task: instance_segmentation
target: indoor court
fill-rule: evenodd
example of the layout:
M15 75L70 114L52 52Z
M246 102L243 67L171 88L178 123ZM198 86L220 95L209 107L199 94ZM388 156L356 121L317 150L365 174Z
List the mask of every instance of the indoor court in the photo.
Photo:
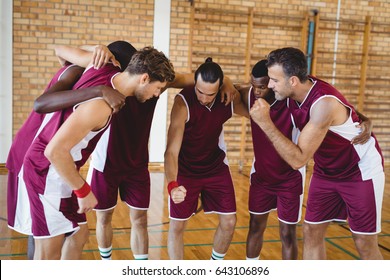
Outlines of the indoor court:
M390 260L390 6L389 0L326 0L322 1L282 0L122 0L114 1L74 0L1 0L0 101L0 260L27 260L28 238L7 227L7 178L6 159L13 139L33 109L34 100L41 95L54 73L58 71L59 65L54 49L56 45L79 46L106 45L117 40L129 41L137 50L151 45L162 51L171 60L176 73L193 73L209 56L220 65L225 75L236 85L250 85L251 68L273 50L288 46L302 50L307 59L309 74L334 85L357 110L372 120L374 133L383 153L386 177L381 220L382 231L378 236L379 248L385 260ZM148 212L149 260L169 260L167 245L169 227L167 181L164 174L164 155L174 98L181 89L169 89L159 97L159 103L154 112L153 123L148 143L151 186L151 202ZM250 173L254 155L250 120L234 114L224 125L224 136L237 202L237 221L232 242L225 256L225 260L246 260L246 242L249 226L248 197ZM199 200L197 213L189 220L184 236L184 260L209 260L213 247L213 237L219 222L216 214L205 215ZM331 223L326 234L326 257L330 260L360 260L347 223ZM129 208L119 199L113 217L112 260L134 260L130 245L130 229ZM279 225L276 213L270 212L260 256L260 260L282 260L282 245L279 235ZM82 254L82 260L101 260L96 238L96 212L89 212L87 216L90 235ZM302 224L305 216L307 193L314 162L310 161L307 166L306 180L301 221L297 224L298 260L302 260ZM85 179L89 166L89 161L80 171Z
M149 254L151 260L168 260L167 243L168 221L166 184L163 173L157 167L151 167L152 203L148 214ZM209 260L213 237L218 221L216 215L210 214L206 215L201 211L191 218L184 236L185 260ZM233 239L225 259L230 260L245 260L245 248L249 217L247 209L249 168L245 168L240 174L238 166L232 166L231 171L235 186L237 201L237 224ZM16 233L8 228L6 222L5 194L6 188L6 177L3 172L0 176L1 217L0 258L5 260L18 259L27 260L27 237ZM329 260L354 260L359 259L348 226L343 223L332 223L328 229L326 240L327 256ZM128 215L128 208L123 203L119 202L113 218L114 237L113 242L113 259L122 260L133 259L130 247L130 223ZM269 217L267 228L265 232L264 243L260 258L266 260L281 260L281 243L279 237L278 219L273 211ZM382 218L382 231L379 235L379 246L384 259L390 260L390 181L389 170L387 166L387 184L385 190ZM88 222L90 230L90 238L84 249L82 258L86 260L100 260L94 229L95 223L95 214L91 212L88 216ZM302 222L297 225L297 232L299 251L299 259L302 259ZM312 166L308 165L308 175ZM305 212L305 203L304 201L303 216Z

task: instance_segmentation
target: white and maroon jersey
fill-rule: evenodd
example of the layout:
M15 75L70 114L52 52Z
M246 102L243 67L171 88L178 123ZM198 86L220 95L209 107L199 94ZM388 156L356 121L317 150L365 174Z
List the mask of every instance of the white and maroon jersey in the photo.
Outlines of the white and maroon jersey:
M268 185L276 185L282 182L286 184L288 182L295 184L294 178L298 179L302 177L301 172L295 170L280 156L267 136L259 126L251 119L251 125L254 154L254 160L251 173L256 172L257 179ZM293 125L290 112L288 111L286 100L280 101L275 100L270 108L270 116L275 125L281 132L284 135L289 139L293 140ZM249 111L256 99L251 86L248 95L248 101Z
M44 151L47 145L61 126L79 104L74 107L55 112L50 120L42 130L40 134L34 140L25 157L24 164L28 163L31 168L24 167L24 178L27 185L27 179L36 186L37 189L42 188L42 192L38 193L43 193L45 186L46 175L51 167L49 160L44 155ZM104 85L113 87L112 80L115 75L119 73L119 69L111 64L107 64L106 66L97 70L91 67L85 71L73 88L76 89L86 88L100 85ZM97 143L99 137L104 129L102 129L97 132L91 132L70 151L78 169L85 164ZM37 177L36 180L31 180L32 177Z
M104 134L99 141L95 150L92 155L91 165L96 169L104 173L106 179L110 179L113 176L127 174L132 174L143 171L148 168L149 159L148 148L149 137L154 113L158 98L154 98L143 103L139 102L134 95L126 98L125 105L117 114L113 115L110 127Z
M192 177L213 175L217 173L223 165L227 165L226 152L226 148L223 137L223 125L233 115L233 103L229 106L225 106L225 104L217 101L221 98L219 92L210 108L200 104L196 96L194 86L190 86L185 88L178 94L183 100L186 105L188 114L185 127L181 148L179 154L179 176Z
M44 150L49 142L70 114L73 112L74 108L70 108L52 113L52 117L33 141L26 153L23 163L23 179L19 178L19 183L23 185L28 190L29 198L26 195L18 197L17 207L15 216L17 221L24 221L20 223L15 222L14 229L22 233L30 234L31 226L27 223L31 223L30 202L39 208L33 199L39 199L39 195L52 195L60 197L70 197L72 190L69 186L65 184L53 167L44 155ZM118 73L120 69L109 64L98 70L91 68L87 69L72 89L76 89L96 86L100 85L113 86L112 79ZM72 156L78 169L86 162L100 136L107 127L107 126L98 131L94 131L85 136L83 140L73 147L71 151Z
M33 140L36 136L50 119L53 113L47 114L40 114L32 111L27 119L19 130L15 136L9 152L6 164L7 169L17 174L18 174L20 170L23 163L23 159L27 151ZM47 86L45 91L52 87L56 83L60 80L62 75L72 67L76 65L68 65L59 69Z
M373 134L368 142L362 145L352 145L350 141L362 131L356 127L360 120L353 106L346 100L344 96L328 83L314 77L310 77L314 84L307 95L305 99L301 104L291 99L288 100L288 105L296 126L302 131L303 127L309 122L311 111L316 103L323 98L330 97L337 99L342 104L349 109L349 118L344 124L330 127L322 143L314 155L314 160L315 164L314 168L313 175L324 179L354 181L368 180L383 172L383 157L377 141Z

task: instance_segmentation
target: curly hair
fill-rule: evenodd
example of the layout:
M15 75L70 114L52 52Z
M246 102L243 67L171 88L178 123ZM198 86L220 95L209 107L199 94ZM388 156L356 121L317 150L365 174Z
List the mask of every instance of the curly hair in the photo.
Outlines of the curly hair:
M125 71L131 74L142 74L147 73L149 76L151 82L155 81L166 82L172 82L175 78L175 73L174 68L170 60L166 57L164 53L154 48L149 46L142 49L136 52L132 57L130 62Z

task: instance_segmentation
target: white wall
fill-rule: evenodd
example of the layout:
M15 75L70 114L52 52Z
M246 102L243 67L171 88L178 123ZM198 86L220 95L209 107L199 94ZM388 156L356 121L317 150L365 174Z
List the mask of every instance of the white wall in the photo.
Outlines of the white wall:
M160 97L155 110L150 137L149 149L150 157L149 162L164 162L164 153L166 145L167 108L168 104L167 91L160 96ZM155 0L154 13L154 28L153 43L154 47L163 52L169 57L170 37L170 24L171 2L170 0Z
M13 113L12 108L12 9L13 5L12 0L1 0L0 3L0 72L0 163L5 163L10 146L12 142L12 117Z

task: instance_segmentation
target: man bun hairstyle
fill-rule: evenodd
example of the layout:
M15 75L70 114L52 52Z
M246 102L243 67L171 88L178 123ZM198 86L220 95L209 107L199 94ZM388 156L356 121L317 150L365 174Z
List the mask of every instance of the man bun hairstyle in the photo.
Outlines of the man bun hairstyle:
M219 81L219 88L223 83L224 75L222 69L219 64L213 62L211 57L207 57L209 58L206 58L205 62L199 66L195 73L195 84L200 74L201 76L203 81L209 83L215 83L218 79Z

